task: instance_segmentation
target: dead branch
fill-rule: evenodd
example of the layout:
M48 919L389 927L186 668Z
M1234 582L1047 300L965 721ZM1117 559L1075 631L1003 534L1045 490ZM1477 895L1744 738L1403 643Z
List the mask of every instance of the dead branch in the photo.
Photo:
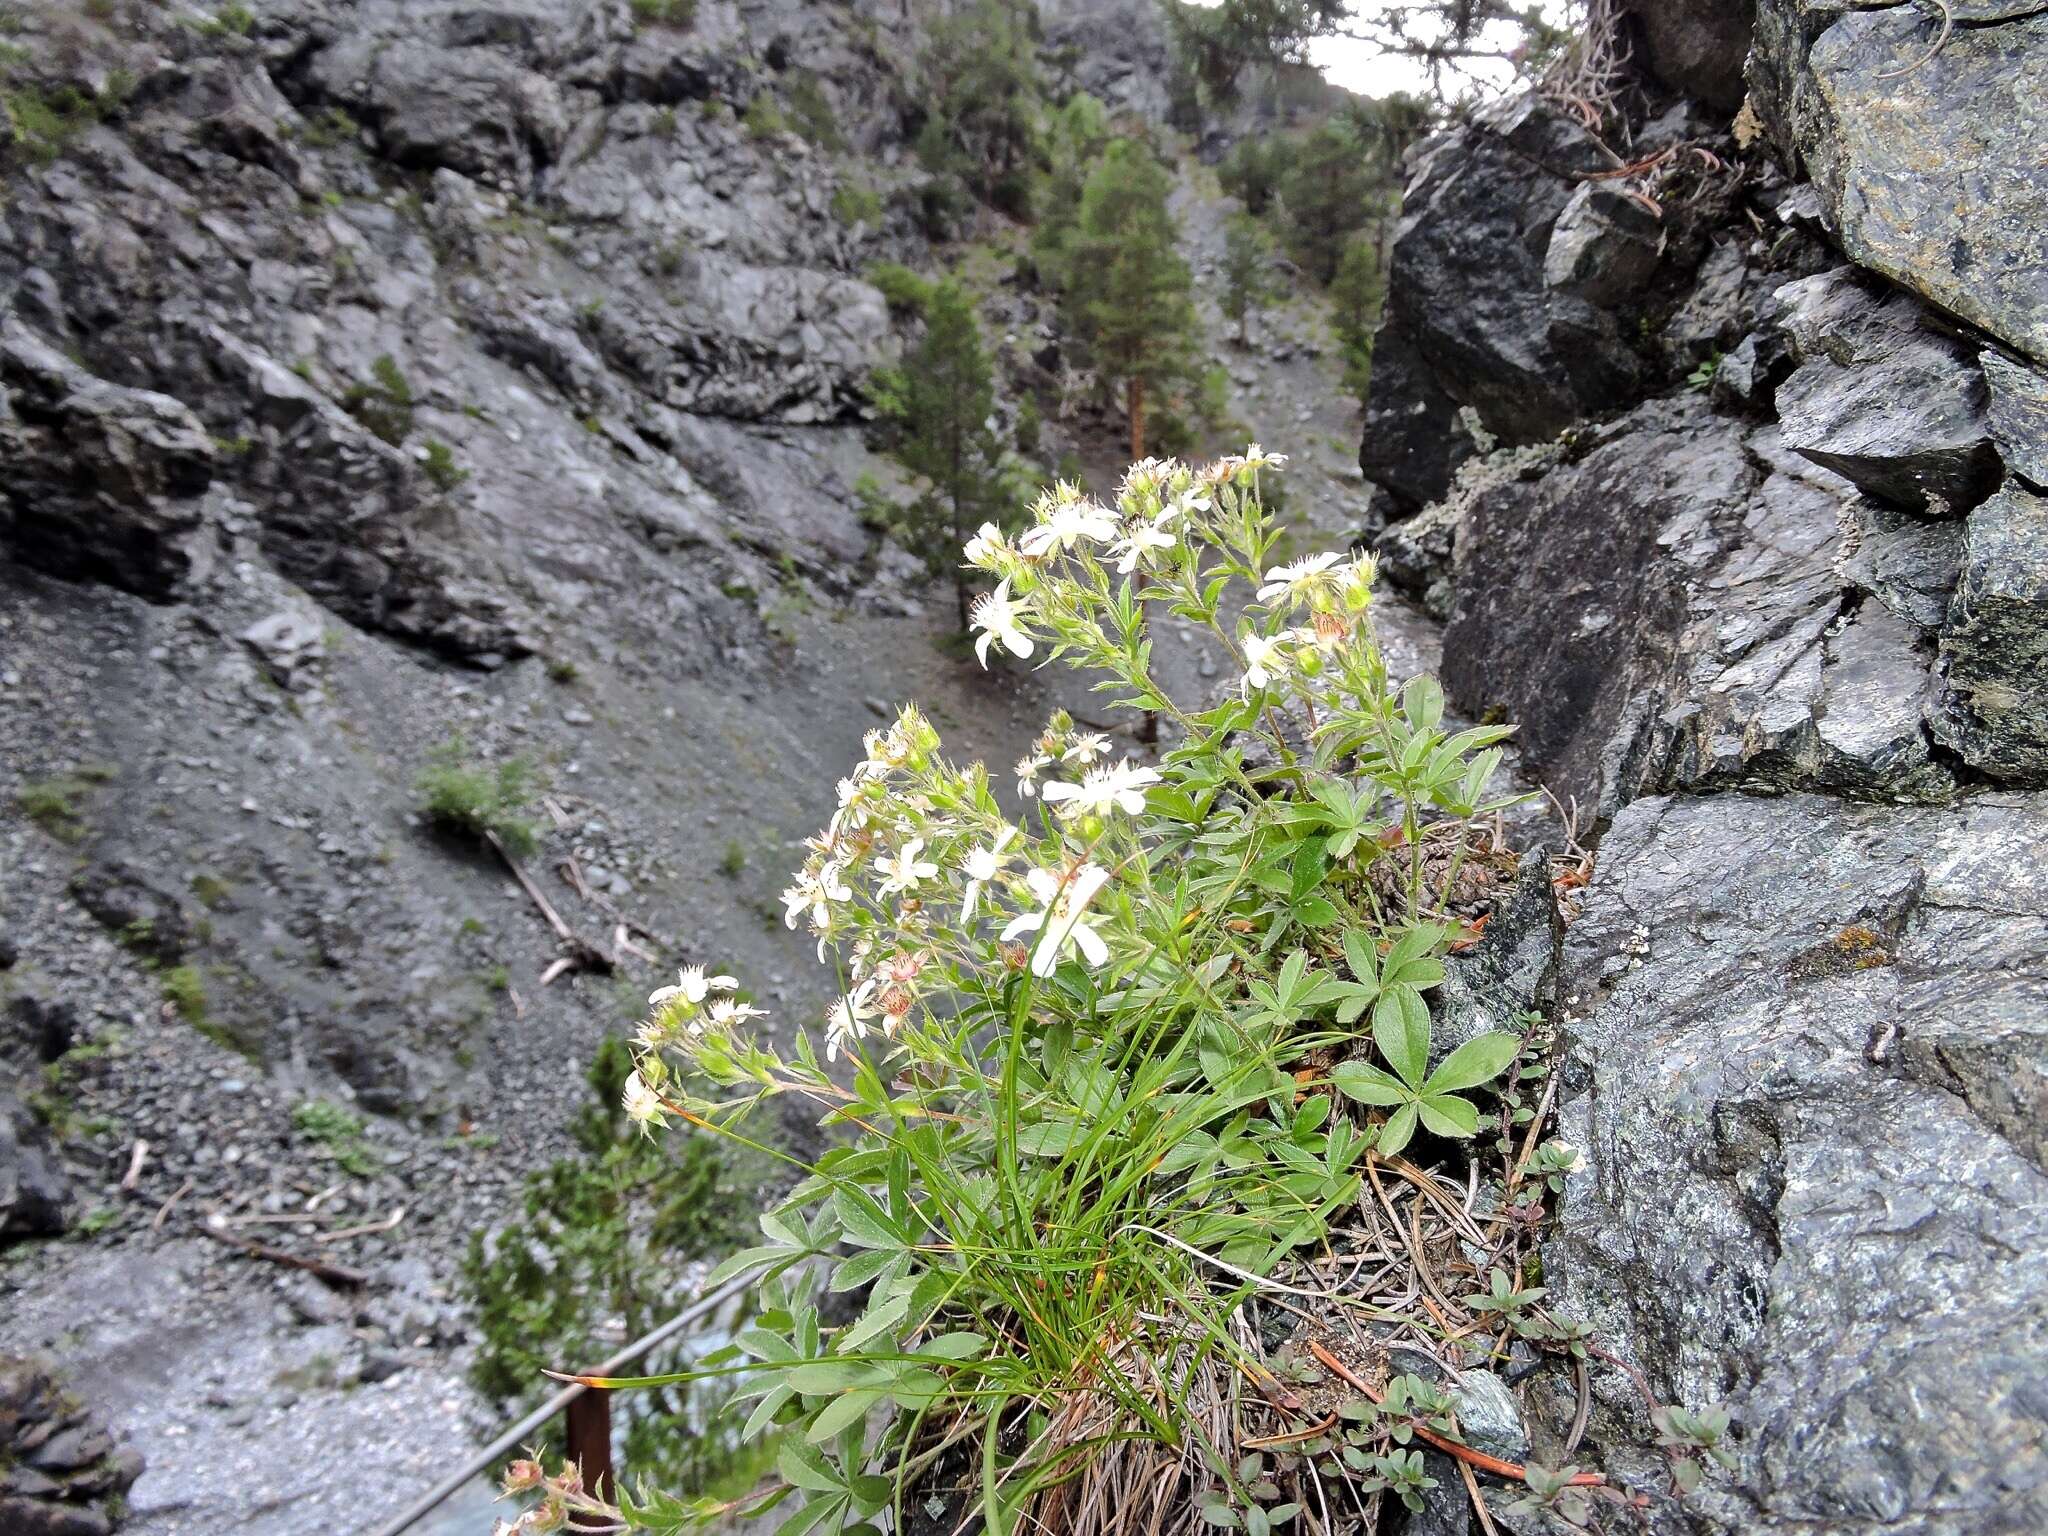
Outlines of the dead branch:
M494 832L486 830L484 835L525 893L568 951L567 955L553 962L543 974L541 985L545 986L565 971L588 971L609 975L617 969L617 960L609 951L578 934L566 922Z
M359 1289L369 1284L369 1276L363 1272L254 1242L203 1221L197 1230L214 1240L269 1262L309 1272L324 1283L337 1288Z

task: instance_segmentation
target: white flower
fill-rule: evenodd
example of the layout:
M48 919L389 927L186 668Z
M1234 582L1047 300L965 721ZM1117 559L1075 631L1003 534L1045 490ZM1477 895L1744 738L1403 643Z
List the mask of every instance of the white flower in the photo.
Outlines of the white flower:
M1265 584L1257 591L1257 600L1267 602L1284 597L1292 599L1301 596L1327 579L1325 574L1343 558L1338 553L1325 551L1269 570L1265 576Z
M1044 511L1043 521L1023 535L1018 545L1024 554L1035 557L1056 553L1081 539L1103 543L1116 537L1117 527L1113 514L1098 504L1080 499L1059 499Z
M1078 736L1063 754L1063 759L1086 768L1107 752L1110 746L1109 737L1098 733Z
M844 995L836 1001L827 1014L827 1060L835 1060L841 1046L866 1038L869 1022L876 1017L877 1010L867 1002L872 983L863 983L851 993Z
M1242 458L1243 466L1256 469L1267 466L1278 468L1285 465L1288 456L1281 454L1266 454L1259 444L1255 442L1249 444Z
M983 888L998 875L1011 856L1005 850L1018 834L1017 828L1006 823L1002 829L987 845L971 850L963 863L963 870L967 877L961 920L963 924L971 920Z
M1143 811L1145 804L1144 787L1162 781L1157 771L1140 766L1127 759L1122 763L1094 768L1087 773L1080 785L1054 781L1044 787L1044 797L1048 803L1063 802L1062 814L1072 816L1117 808L1133 816Z
M1106 943L1094 928L1082 921L1089 904L1109 878L1109 872L1091 863L1083 863L1064 882L1046 869L1033 869L1026 878L1032 893L1045 906L1042 911L1017 915L1002 931L1001 938L1007 942L1032 931L1039 934L1030 962L1031 974L1040 978L1051 976L1066 949L1078 948L1086 964L1099 967L1109 956Z
M707 977L705 967L700 965L686 967L679 971L677 985L659 988L649 996L649 1008L659 1008L679 997L693 1007L702 1004L712 990L731 991L738 986L736 978L724 975Z
M720 1026L741 1024L751 1020L769 1017L767 1011L742 1003L730 997L713 1000L708 1011L708 1020L714 1026Z
M877 888L878 895L907 893L923 880L936 877L940 868L934 863L919 859L924 847L924 839L920 837L907 840L895 856L877 859L876 870L886 878Z
M1033 639L1017 622L1027 610L1024 604L1012 600L1009 594L1009 577L1004 577L992 592L983 594L974 601L970 617L972 626L982 631L976 641L977 658L986 669L989 646L998 641L1015 657L1029 657L1034 649Z
M1356 597L1368 596L1377 579L1377 561L1373 555L1366 553L1357 554L1340 575L1340 581L1347 591Z
M1008 543L997 524L986 521L964 547L964 557L967 564L983 570L999 570L1011 554Z
M622 1104L628 1118L642 1127L650 1127L666 1115L667 1110L659 1094L645 1082L637 1068L629 1074L623 1085Z
M1243 642L1247 665L1241 689L1242 696L1248 701L1253 692L1265 688L1273 679L1277 670L1275 658L1282 650L1287 639L1285 635L1269 639L1256 634L1247 634Z
M1044 755L1032 755L1019 760L1015 768L1019 793L1024 798L1034 798L1038 792L1036 781L1041 770L1050 764L1053 759Z
M1112 546L1111 553L1119 555L1116 568L1120 574L1128 575L1133 573L1141 563L1149 563L1149 551L1173 548L1177 541L1172 533L1156 521L1151 523L1134 523L1127 531L1125 537Z

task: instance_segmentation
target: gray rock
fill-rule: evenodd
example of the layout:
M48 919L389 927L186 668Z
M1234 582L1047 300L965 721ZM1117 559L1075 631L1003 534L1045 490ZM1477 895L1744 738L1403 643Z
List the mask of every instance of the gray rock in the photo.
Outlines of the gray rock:
M1636 18L1643 32L1649 70L1668 89L1684 92L1724 112L1733 113L1744 98L1743 67L1750 45L1755 0L1628 0L1624 8Z
M0 536L25 562L63 577L104 579L151 598L163 599L202 573L208 562L201 531L201 496L211 480L215 450L210 436L184 405L161 394L123 387L92 375L12 317L0 317L0 459L8 468L0 494Z
M1530 483L1509 480L1473 496L1457 531L1454 608L1445 638L1443 680L1461 709L1479 718L1496 709L1519 724L1517 740L1535 772L1559 793L1608 817L1634 796L1682 787L1823 788L1863 798L1941 798L1954 781L1934 756L1925 725L1935 621L1950 544L1877 535L1858 545L1855 488L1786 451L1776 432L1715 417L1695 395L1647 404L1595 433L1588 453Z
M1989 390L1989 422L1991 435L2009 471L2040 489L2048 489L2048 373L2020 365L1996 350L1985 350L1978 359Z
M1545 253L1543 275L1547 287L1610 308L1641 290L1655 271L1662 252L1663 222L1640 204L1617 190L1596 182L1583 182L1574 191L1555 221Z
M2043 1269L2020 1258L2048 1250L2048 1181L2038 1132L2048 1100L2048 907L2033 873L2048 856L2048 800L1988 795L1945 808L1870 807L1796 796L1640 800L1621 812L1602 845L1599 875L1566 943L1563 986L1573 1018L1561 1083L1562 1135L1587 1153L1564 1193L1559 1234L1544 1250L1551 1297L1641 1368L1665 1401L1732 1406L1741 1467L1694 1500L1692 1521L1664 1510L1652 1528L1796 1532L2022 1533L2048 1522L2047 1402L2048 1308ZM1629 1381L1599 1370L1592 1435L1610 1469L1652 1489L1664 1479Z
M1510 445L1551 438L1578 417L1627 402L1638 390L1644 369L1612 314L1571 293L1546 286L1544 257L1556 223L1578 186L1570 174L1607 163L1589 135L1560 111L1531 96L1503 102L1436 140L1425 150L1408 190L1390 259L1385 319L1378 340L1360 458L1366 476L1413 506L1438 499L1449 489L1451 471L1470 451L1453 435L1457 406L1473 406L1488 432Z
M10 1093L0 1088L0 1244L22 1236L56 1236L67 1230L72 1203L69 1183L38 1117Z
M1970 764L1999 780L2026 785L2048 784L2048 499L2030 493L2014 483L1975 510L1967 521L1960 574L1940 638L1941 665L1949 693L1935 731Z
M1847 255L2044 363L2048 360L2048 173L2038 149L2048 130L2048 108L2032 85L2048 70L2048 12L2026 0L1945 6L1958 23L1935 50L1944 22L1929 11L1903 4L1872 10L1834 0L1761 0L1749 79L1761 114L1783 152L1811 177L1831 236Z
M1878 292L1847 267L1780 288L1781 320L1798 367L1775 392L1786 446L1849 479L1871 495L1917 510L1953 514L1967 511L1995 488L2002 471L1986 414L1988 391L1973 348L1930 328L1920 305L1906 294Z

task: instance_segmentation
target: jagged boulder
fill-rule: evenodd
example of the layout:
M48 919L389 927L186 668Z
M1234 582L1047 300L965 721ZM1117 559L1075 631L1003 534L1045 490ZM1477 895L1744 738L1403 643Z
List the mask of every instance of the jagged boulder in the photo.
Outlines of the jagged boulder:
M146 1468L145 1457L131 1447L120 1447L89 1411L62 1390L48 1365L33 1359L0 1357L0 1530L11 1536L106 1536L120 1524L127 1492Z
M1824 0L1761 0L1749 74L1753 99L1780 149L1814 184L1828 232L1850 259L1907 287L2041 362L2048 362L2048 172L2039 149L2048 134L2048 106L2037 86L2048 69L2048 7L2035 0L1952 0L1938 8L1904 4L1871 8Z
M1741 105L1745 90L1743 73L1754 17L1754 0L1627 0L1625 7L1640 27L1649 70L1668 89L1685 92L1720 110L1732 112Z
M16 319L0 317L0 463L7 467L0 488L0 535L25 562L63 577L103 579L153 599L165 599L208 565L201 498L212 478L216 451L211 437L185 405L163 394L123 387L91 374Z
M1999 351L1987 349L1978 358L1989 392L1988 412L1990 433L2008 470L2040 489L2048 489L2048 373L2019 364Z
M1532 481L1504 478L1472 498L1459 525L1442 676L1455 702L1476 717L1497 709L1520 724L1518 740L1534 771L1559 792L1608 817L1641 793L1735 785L1776 789L1810 786L1870 799L1942 797L1954 786L1928 735L1935 642L1961 553L1955 532L1943 537L1858 496L1851 484L1789 452L1777 430L1715 416L1697 395L1652 402L1588 435L1587 452Z
M69 1181L42 1124L32 1111L9 1091L0 1087L0 1246L22 1236L58 1236L68 1228L73 1204Z
M1965 513L1995 488L2003 472L1987 415L1989 393L1975 347L1930 325L1924 307L1904 293L1882 291L1847 266L1782 286L1776 293L1777 318L1797 367L1777 389L1775 398L1786 445L1879 498L1920 512Z
M1937 734L1971 764L1999 780L2035 786L2048 783L2048 500L2012 483L1971 513L1966 525L1959 578L1940 638L1940 659L1950 697L1934 721Z
M1710 1482L1686 1512L1659 1510L1652 1529L2016 1536L2048 1528L2048 1396L2048 1269L2033 1261L2048 1245L2048 903L2034 874L2048 857L2048 799L1985 795L1946 808L1862 806L1795 794L1637 800L1606 834L1596 882L1566 940L1563 974L1568 1043L1561 1079L1561 1130L1586 1156L1564 1191L1560 1230L1543 1255L1551 1299L1586 1320L1670 1402L1726 1401L1734 1412L1738 1472ZM1620 1372L1596 1367L1590 1444L1640 1489L1664 1485L1662 1457L1646 1443L1635 1385Z
M1424 153L1408 189L1390 260L1385 317L1378 338L1360 456L1365 476L1412 507L1442 497L1458 464L1476 449L1457 422L1458 406L1471 406L1487 433L1510 445L1546 440L1580 417L1628 402L1641 389L1644 367L1614 315L1571 290L1572 280L1624 262L1599 262L1583 250L1559 254L1560 287L1546 282L1546 261L1559 220L1579 185L1573 174L1604 168L1608 160L1586 129L1536 96L1527 96L1497 105L1435 141Z

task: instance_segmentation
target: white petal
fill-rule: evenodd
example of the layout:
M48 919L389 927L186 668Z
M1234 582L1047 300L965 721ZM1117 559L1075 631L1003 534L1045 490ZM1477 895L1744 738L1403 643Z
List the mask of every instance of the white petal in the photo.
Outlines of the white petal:
M1072 937L1090 966L1100 966L1108 959L1108 950L1105 942L1091 926L1077 923L1072 929Z
M1036 931L1043 925L1046 914L1041 912L1020 914L1004 927L999 936L1004 941L1012 941L1023 934Z

